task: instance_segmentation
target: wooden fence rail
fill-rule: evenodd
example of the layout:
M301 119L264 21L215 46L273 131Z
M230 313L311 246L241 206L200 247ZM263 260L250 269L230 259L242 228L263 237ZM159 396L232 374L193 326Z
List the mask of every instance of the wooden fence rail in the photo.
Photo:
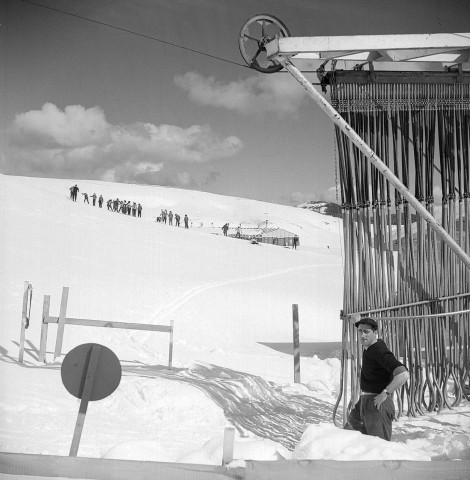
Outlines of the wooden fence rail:
M287 479L304 480L318 479L325 480L362 480L370 477L370 472L382 480L465 480L469 479L470 461L401 461L397 460L381 461L344 461L322 460L246 461L246 467L229 468L224 466L218 466L141 461L24 454L0 452L0 474L7 475L9 479L32 477L36 479L49 479L53 477L104 480L126 480L130 479L151 480L161 478L167 480L283 480Z

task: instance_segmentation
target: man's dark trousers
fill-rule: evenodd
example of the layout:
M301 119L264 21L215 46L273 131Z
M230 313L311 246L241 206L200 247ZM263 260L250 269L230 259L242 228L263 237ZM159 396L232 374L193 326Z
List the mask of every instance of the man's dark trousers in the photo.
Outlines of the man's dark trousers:
M392 433L392 424L395 414L395 408L391 396L387 396L387 398L382 404L378 410L374 403L374 399L377 394L367 394L361 396L355 406L351 411L348 417L348 424L354 429L359 431L364 434L378 437L390 441Z

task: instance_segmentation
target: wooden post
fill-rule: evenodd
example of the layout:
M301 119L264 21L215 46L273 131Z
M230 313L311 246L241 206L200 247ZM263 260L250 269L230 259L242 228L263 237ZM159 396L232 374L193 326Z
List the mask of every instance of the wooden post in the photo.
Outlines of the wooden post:
M55 351L54 356L54 360L61 355L62 346L64 333L67 305L68 299L69 287L63 287L61 301L59 317L58 322L58 327L56 341Z
M47 320L49 316L50 302L50 295L44 295L42 322L40 342L39 361L44 363L46 360L47 338L48 329L48 325Z
M172 369L172 365L173 347L173 336L174 320L171 320L170 326L171 326L170 336L169 343L169 368L170 370Z
M97 344L93 344L85 376L85 381L81 398L81 400L72 442L69 455L75 457L77 456L80 440L83 429L87 409L92 390L101 347Z
M227 465L233 461L234 442L235 432L234 427L226 427L224 431L223 452L222 465Z
M20 335L19 358L19 362L22 363L24 355L25 333L27 327L28 317L28 307L30 295L30 290L32 290L32 287L27 280L24 283L24 287L23 304L22 311L21 330Z
M292 307L293 311L293 345L294 367L294 383L300 383L300 353L299 330L298 305L293 303Z

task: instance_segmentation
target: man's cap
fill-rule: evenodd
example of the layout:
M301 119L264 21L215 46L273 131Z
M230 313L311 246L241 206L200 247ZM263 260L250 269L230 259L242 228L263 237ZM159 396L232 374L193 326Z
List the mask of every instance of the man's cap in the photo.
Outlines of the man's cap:
M371 318L367 317L361 319L355 323L355 327L358 328L360 324L365 324L371 326L373 330L377 330L378 329L378 325L376 321Z

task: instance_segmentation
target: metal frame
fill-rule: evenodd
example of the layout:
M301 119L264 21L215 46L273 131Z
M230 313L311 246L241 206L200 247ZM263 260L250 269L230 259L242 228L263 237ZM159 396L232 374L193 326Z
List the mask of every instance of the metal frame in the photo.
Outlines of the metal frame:
M357 68L363 61L365 68L371 68L368 64L373 62L373 68L379 70L441 70L455 66L462 70L470 71L470 33L435 33L433 34L376 35L339 36L295 37L276 38L266 45L267 58L279 61L280 58L289 59L300 71L316 71L325 61L329 60L338 62L336 68Z
M322 109L330 118L350 139L359 149L372 164L403 196L415 209L418 214L423 218L442 240L457 256L465 265L470 270L470 257L420 202L375 153L370 147L344 119L326 99L316 90L308 79L292 64L288 58L279 55L275 57L277 61L283 65L289 72L307 91L309 95Z

